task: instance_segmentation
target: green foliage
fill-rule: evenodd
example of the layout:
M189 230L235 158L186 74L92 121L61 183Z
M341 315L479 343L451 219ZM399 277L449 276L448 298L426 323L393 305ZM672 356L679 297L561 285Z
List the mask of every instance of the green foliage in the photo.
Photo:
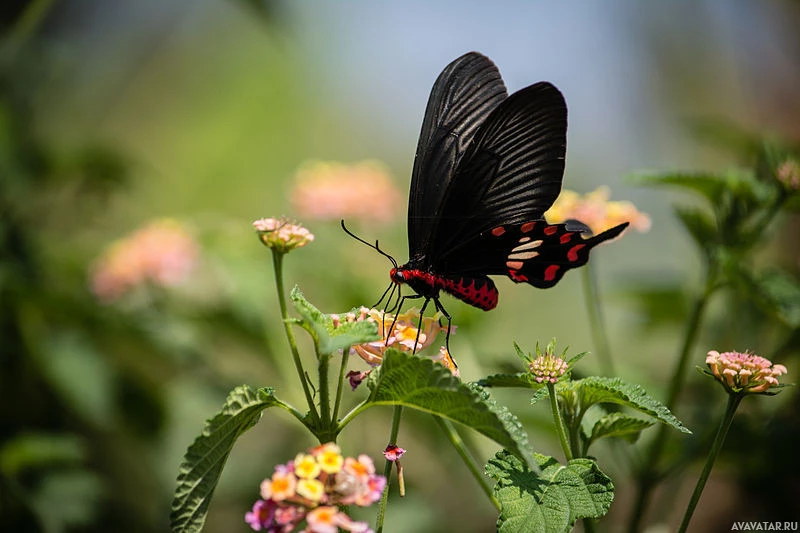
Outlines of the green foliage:
M369 405L401 405L429 413L467 426L493 440L527 463L532 464L532 456L527 435L519 421L504 407L497 405L487 392L477 385L469 385L462 382L443 366L430 360L390 349L386 352L376 379L368 381L371 393L367 401Z
M631 417L619 412L612 412L603 416L593 425L591 433L588 438L585 445L587 449L593 443L601 438L608 437L621 438L632 444L639 438L641 431L653 425L653 421Z
M585 458L573 459L564 466L551 457L535 453L535 459L541 471L537 473L529 469L515 457L502 450L486 466L486 473L497 481L494 492L502 507L497 526L500 532L560 533L570 531L576 520L583 518L598 518L606 515L614 497L614 486L610 478L603 473L594 461Z
M226 462L235 442L241 434L253 427L259 420L264 409L282 404L274 397L272 389L260 389L256 391L244 385L231 391L221 411L207 421L201 434L188 449L180 466L177 486L170 516L171 530L178 532L196 532L201 530L205 520L210 500Z
M296 285L291 292L290 299L295 309L303 319L301 324L313 337L317 346L320 354L328 355L351 346L373 341L380 339L376 322L367 320L354 322L341 321L338 327L334 327L333 316L324 314L306 300Z

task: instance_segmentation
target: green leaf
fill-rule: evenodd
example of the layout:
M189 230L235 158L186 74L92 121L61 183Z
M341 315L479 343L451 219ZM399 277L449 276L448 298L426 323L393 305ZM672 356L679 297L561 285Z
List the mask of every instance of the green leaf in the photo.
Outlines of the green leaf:
M714 205L724 189L725 185L723 178L715 174L707 173L679 173L653 174L638 174L630 176L630 180L636 184L649 185L657 185L676 186L695 193L699 194L708 200L710 204Z
M757 274L737 263L729 274L734 274L734 280L739 288L763 310L770 315L780 320L793 329L800 327L800 284L783 271L775 268L766 270Z
M638 439L642 430L646 429L655 423L651 420L647 420L631 417L619 412L615 412L605 415L597 420L592 429L592 432L587 443L587 447L600 438L611 437L621 438L626 440L631 443L635 443Z
M541 470L538 474L530 470L516 458L503 450L490 460L486 467L486 474L498 481L493 490L502 507L497 526L499 532L560 533L570 531L577 520L583 518L599 518L606 514L614 497L614 487L611 479L602 472L594 461L584 458L570 460L565 467L551 457L538 454L534 456Z
M504 407L498 406L486 391L476 384L465 384L443 366L429 359L390 349L385 354L376 380L367 382L372 389L368 405L401 405L430 413L467 426L495 441L529 464L533 464L532 454L526 433L517 418Z
M238 437L257 423L264 409L281 404L273 395L273 389L260 389L256 391L243 384L231 391L221 411L207 421L201 434L188 449L180 466L170 519L172 531L184 533L200 531L205 521L210 500L233 445Z
M619 378L613 378L594 376L564 384L563 389L571 389L580 395L580 404L584 410L595 404L606 403L613 403L627 406L652 417L684 433L692 433L670 412L667 407L649 395L641 386L628 383Z
M499 387L522 388L538 390L547 384L537 382L532 373L528 372L521 372L512 374L497 374L486 377L478 381L478 385L485 387Z
M703 250L708 249L711 244L719 241L718 231L714 219L703 209L680 207L675 207L675 213L697 245Z
M378 327L376 323L370 320L351 322L343 321L335 328L332 316L324 314L306 300L296 285L291 292L290 299L295 309L301 316L306 327L312 334L317 344L320 353L327 355L354 345L379 340Z

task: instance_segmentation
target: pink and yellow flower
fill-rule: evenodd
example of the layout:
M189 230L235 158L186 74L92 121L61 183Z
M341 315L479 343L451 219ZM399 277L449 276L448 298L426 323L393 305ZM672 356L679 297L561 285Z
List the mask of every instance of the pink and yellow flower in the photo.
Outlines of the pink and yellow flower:
M788 159L779 166L776 173L778 179L788 190L793 191L800 190L800 163L796 160L792 159Z
M307 479L316 477L320 474L321 469L315 457L310 454L303 454L301 453L296 456L294 460L294 474L299 478L303 478Z
M114 301L136 287L147 283L164 287L174 286L186 281L197 266L200 248L187 229L178 221L170 219L161 219L152 222L128 236L115 242L95 261L90 274L90 283L93 293L103 302Z
M610 191L607 187L603 186L584 196L569 190L563 190L552 206L545 214L546 220L552 224L564 223L568 220L577 220L587 225L591 230L593 234L598 234L625 222L629 222L631 227L641 232L645 232L650 229L651 223L649 216L639 211L630 201L609 201Z
M770 389L779 386L778 376L787 373L787 369L784 365L776 364L765 358L751 353L727 352L720 353L713 350L708 352L706 362L713 376L730 392L740 394L764 393Z
M385 166L377 161L365 161L351 165L334 162L310 162L302 166L298 171L295 178L296 183L291 193L291 200L297 213L304 217L319 220L336 220L353 218L368 222L391 222L399 213L402 199Z
M530 362L529 367L531 372L538 383L547 382L556 383L559 377L565 373L568 367L567 363L562 359L549 352L548 352L537 357Z
M288 463L276 466L271 478L263 480L260 487L261 498L245 516L246 522L256 531L264 530L271 533L288 533L295 530L305 521L307 532L335 532L339 530L365 532L369 531L367 524L351 520L345 513L339 511L337 506L352 505L367 506L378 500L386 483L385 477L376 474L372 460L367 455L361 455L356 459L342 457L340 447L332 442L311 448L307 453L301 453Z
M257 232L260 240L268 247L280 253L286 253L296 248L303 247L314 240L314 235L306 228L290 221L284 217L278 218L263 218L253 222L253 227Z

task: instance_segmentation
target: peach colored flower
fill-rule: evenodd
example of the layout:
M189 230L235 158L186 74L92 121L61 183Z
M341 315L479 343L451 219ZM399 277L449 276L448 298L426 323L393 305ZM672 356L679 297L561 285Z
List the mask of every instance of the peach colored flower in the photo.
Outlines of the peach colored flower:
M174 286L184 282L196 267L199 255L199 247L186 228L176 220L168 219L160 219L152 222L128 236L113 243L95 262L91 269L90 280L91 289L100 301L109 302L117 299L135 287L148 283L163 287Z
M383 223L393 221L399 213L402 203L402 198L384 165L376 161L365 161L351 165L335 162L309 162L300 167L295 178L295 186L290 195L292 203L297 213L304 217L319 220L334 220L355 218L367 222L379 222Z
M762 393L767 391L771 388L779 386L778 376L787 373L787 368L780 364L773 364L770 360L754 354L734 352L727 352L721 353L714 350L708 352L706 363L714 377L730 392L746 394L753 393Z
M275 501L280 501L294 497L297 483L297 479L291 472L283 471L276 471L273 475L271 479L265 479L260 486L260 493L262 498L266 500L271 499Z
M286 253L296 248L303 247L314 240L314 235L306 228L298 224L293 223L284 217L279 219L273 218L263 218L253 222L253 226L256 230L262 243L280 253Z
M321 470L326 473L333 474L341 470L344 460L339 447L331 442L312 449L312 453L316 458Z
M625 222L629 222L631 227L641 232L645 232L650 229L651 223L649 216L639 211L631 202L623 201L609 201L610 193L608 187L603 186L584 196L569 190L563 190L552 206L545 214L546 220L552 224L562 223L568 220L577 220L587 225L594 235Z
M420 331L420 315L418 310L414 308L410 309L405 313L398 315L395 322L395 315L378 310L361 307L356 314L354 311L343 316L347 322L370 320L378 323L378 333L382 338L378 340L356 346L351 349L369 364L374 366L380 364L387 348L392 347L408 352L419 352L433 344L440 332L447 333L448 327L439 323L442 317L440 313L422 319L422 327ZM335 328L343 321L341 315L331 315ZM455 331L455 326L451 326L451 332ZM389 332L393 322L395 326Z

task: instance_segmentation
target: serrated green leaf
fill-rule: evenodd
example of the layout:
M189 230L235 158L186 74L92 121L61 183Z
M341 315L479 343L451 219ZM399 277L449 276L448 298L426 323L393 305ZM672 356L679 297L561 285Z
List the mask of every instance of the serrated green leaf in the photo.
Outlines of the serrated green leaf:
M486 377L478 381L478 385L485 387L498 387L521 388L532 389L537 390L545 386L545 383L541 383L537 382L534 376L529 372L522 372L511 374L497 374Z
M401 405L430 413L467 426L490 438L528 463L532 465L532 452L524 429L516 417L504 407L497 405L488 392L476 384L464 384L443 366L429 359L390 349L385 354L378 374L374 382L370 382L372 390L368 403L372 405Z
M331 316L323 313L307 301L296 285L291 292L290 299L297 313L301 315L305 324L314 337L320 353L327 355L354 345L379 340L378 327L375 322L368 320L353 322L342 321L338 326L334 328L334 322Z
M647 420L631 417L619 412L614 412L603 416L595 422L587 444L587 447L597 440L608 437L614 437L624 439L631 443L635 443L638 439L642 430L646 429L655 423L651 420Z
M548 398L549 394L549 390L546 386L537 390L531 398L530 404L533 405L544 399Z
M172 531L183 533L197 532L201 530L205 520L210 500L231 450L238 437L257 423L264 409L281 404L274 396L272 389L260 389L256 391L244 384L231 391L221 411L207 421L201 434L188 449L180 466L170 519Z
M613 378L594 376L570 382L568 387L577 391L580 396L580 405L587 410L591 405L603 403L613 403L627 406L652 417L684 433L692 433L669 410L666 406L648 394L641 386L628 383L619 378Z
M532 472L516 458L503 450L490 460L486 467L486 474L498 481L493 490L502 507L497 526L499 532L529 533L561 533L570 531L577 520L583 518L599 518L606 514L614 497L614 487L611 479L602 472L594 461L584 458L570 460L566 466L559 464L554 458L538 454L533 455L542 472Z

